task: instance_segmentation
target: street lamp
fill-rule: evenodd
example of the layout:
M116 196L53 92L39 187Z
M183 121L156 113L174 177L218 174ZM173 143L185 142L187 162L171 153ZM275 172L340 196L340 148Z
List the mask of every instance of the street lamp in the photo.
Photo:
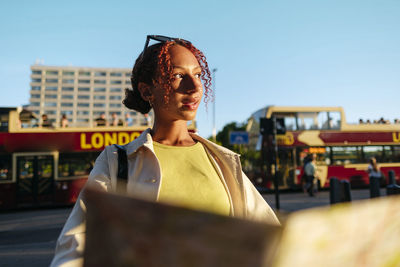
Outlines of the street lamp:
M212 69L213 89L213 132L212 130L213 141L216 142L216 107L216 90L215 92L216 76L217 68L213 68L215 69Z

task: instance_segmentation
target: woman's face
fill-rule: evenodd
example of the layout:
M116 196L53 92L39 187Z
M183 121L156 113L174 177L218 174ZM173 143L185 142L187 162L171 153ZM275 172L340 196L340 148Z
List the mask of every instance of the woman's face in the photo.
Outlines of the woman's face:
M172 69L173 79L171 82L172 89L168 97L168 103L165 103L164 94L165 96L165 90L159 86L155 85L152 89L154 98L153 99L153 108L156 116L156 120L171 121L175 121L182 120L186 121L194 119L203 94L203 90L201 80L201 68L196 58L191 51L184 47L179 45L174 45L169 50L170 58Z

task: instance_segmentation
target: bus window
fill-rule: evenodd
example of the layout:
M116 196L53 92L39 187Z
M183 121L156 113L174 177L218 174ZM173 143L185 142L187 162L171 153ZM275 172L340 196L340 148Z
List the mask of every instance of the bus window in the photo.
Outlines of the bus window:
M335 165L340 165L358 163L362 163L361 152L361 148L359 147L354 147L350 146L348 147L333 147L331 148L332 152L332 164Z
M384 146L383 149L383 153L382 162L395 162L394 159L392 151L392 147L390 146Z
M340 129L341 123L341 116L340 112L328 112L328 116L329 126L330 128L328 129Z
M326 112L319 112L317 116L318 116L318 126L319 128L324 130L329 129L330 129L329 121L328 117L328 113Z
M381 146L364 146L363 149L364 157L366 162L368 162L370 158L375 157L378 163L379 162L384 162L383 155L383 147Z
M11 172L12 168L11 163L11 155L0 155L0 181L4 181L11 180L12 178Z
M285 116L284 119L286 130L290 131L294 131L298 129L297 128L296 117L292 116Z
M307 148L297 149L297 158L301 165L304 165L306 157L311 154L316 154L317 156L317 160L316 158L317 165L323 166L328 165L330 165L330 148L328 147L311 147Z
M24 160L18 161L18 171L17 171L19 179L33 179L34 175L34 170L33 163L34 165L33 158L34 157L30 157L29 160L23 161Z
M298 113L298 119L299 129L302 130L317 130L318 128L318 122L317 113L313 112L300 112L302 113Z
M400 146L393 146L391 147L392 152L391 157L390 157L393 163L394 162L400 162Z
M93 166L98 153L62 153L59 157L58 173L58 177L63 178L81 176L88 176Z

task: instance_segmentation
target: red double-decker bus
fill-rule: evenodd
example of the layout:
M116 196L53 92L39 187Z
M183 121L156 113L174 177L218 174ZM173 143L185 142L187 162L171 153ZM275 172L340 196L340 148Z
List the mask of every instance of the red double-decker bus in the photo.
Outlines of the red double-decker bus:
M348 180L353 187L366 187L369 183L369 177L367 171L369 159L375 156L385 179L381 179L384 185L387 180L389 170L394 170L397 181L400 174L400 124L388 123L350 124L346 123L345 115L341 107L297 107L269 106L254 113L249 121L247 129L250 134L250 141L252 146L263 150L264 164L264 175L259 182L263 187L273 188L272 178L275 174L271 148L267 141L262 139L259 133L260 127L260 118L270 118L274 117L283 119L287 130L285 135L277 135L278 151L278 159L277 159L279 183L280 188L287 188L296 189L301 188L301 184L303 172L303 162L308 153L317 153L317 172L320 187L329 187L329 178L336 177L342 180Z
M35 115L26 111L22 112L16 108L0 108L0 210L24 207L58 205L70 204L75 202L82 187L85 183L96 159L105 146L117 143L124 144L138 137L148 126L130 127L121 126L111 127L86 127L50 128L30 127L24 124L24 120L29 121ZM194 132L194 121L189 128Z

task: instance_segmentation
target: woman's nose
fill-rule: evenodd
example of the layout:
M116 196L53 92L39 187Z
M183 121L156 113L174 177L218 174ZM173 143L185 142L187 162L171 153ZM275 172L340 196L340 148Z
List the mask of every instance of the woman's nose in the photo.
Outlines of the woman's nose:
M202 85L200 79L196 78L198 77L187 76L187 78L185 82L185 91L189 93L193 93L197 91L201 91L202 89Z

